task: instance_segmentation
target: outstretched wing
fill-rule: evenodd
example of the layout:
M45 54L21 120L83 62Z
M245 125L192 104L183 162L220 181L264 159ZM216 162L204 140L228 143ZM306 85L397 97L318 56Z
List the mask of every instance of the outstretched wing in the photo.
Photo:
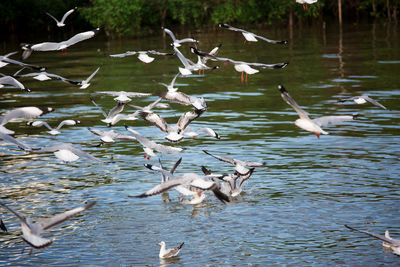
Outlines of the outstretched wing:
M357 116L357 113L356 115L349 116L351 115L337 116L325 116L314 119L312 121L316 124L321 127L326 126L330 124L334 125L337 124L348 121L350 121L354 120Z
M308 114L302 109L300 107L281 84L280 86L279 84L278 89L280 90L281 94L281 96L285 102L291 106L298 114L300 118L309 119Z

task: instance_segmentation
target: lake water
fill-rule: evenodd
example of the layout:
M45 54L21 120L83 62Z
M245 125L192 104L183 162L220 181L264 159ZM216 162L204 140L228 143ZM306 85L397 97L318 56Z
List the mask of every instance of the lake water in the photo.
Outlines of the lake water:
M104 163L94 163L84 159L68 164L61 163L52 153L28 153L0 140L0 199L4 202L34 220L81 205L88 200L97 200L96 206L45 234L56 239L47 249L20 254L24 244L19 235L21 230L17 219L1 208L0 214L9 229L8 233L0 232L0 265L35 266L43 265L82 266L240 266L246 265L263 266L291 265L296 266L334 266L399 265L399 258L383 249L380 241L345 228L344 224L382 234L388 229L393 237L400 237L399 181L400 131L399 123L400 67L400 41L398 28L375 25L353 25L344 27L342 32L333 24L325 30L316 27L295 29L291 40L286 29L253 29L258 33L272 39L289 39L289 45L273 45L263 42L244 44L242 34L220 29L215 32L196 32L191 35L200 40L199 50L208 51L221 42L220 56L251 62L273 63L289 61L287 68L276 70L263 70L249 77L247 83L241 83L240 74L229 65L209 63L222 66L204 75L177 79L177 85L184 93L205 97L209 110L191 124L192 128L210 126L221 135L221 141L202 135L193 140L187 139L176 145L186 149L178 155L162 155L163 164L169 168L180 156L184 159L175 174L191 172L200 173L203 165L222 173L234 172L232 167L203 153L203 148L215 154L244 160L265 161L266 167L257 169L244 186L244 192L232 202L224 205L211 194L201 205L184 205L179 202L175 191L170 192L170 202L164 204L159 195L142 199L127 197L143 193L160 182L160 176L146 169L144 163L158 164L157 158L145 159L139 143L122 141L99 147L99 138L88 131L88 127L106 130L101 114L90 101L89 94L107 111L115 105L113 98L95 93L104 90L150 92L154 97L135 99L131 102L142 106L156 100L157 94L165 89L159 82L169 83L181 65L176 57L156 57L155 61L145 66L134 56L123 58L111 58L107 55L133 50L147 50L170 51L169 38L163 39L161 35L131 40L108 40L101 35L70 47L65 57L59 52L34 52L26 62L48 67L48 72L79 80L85 79L100 65L100 70L85 91L57 80L40 82L30 78L19 79L33 92L27 93L4 87L0 96L0 113L22 106L50 106L57 110L40 118L53 126L65 119L76 119L82 122L78 126L62 128L58 136L50 136L44 128L33 128L22 122L9 123L6 127L16 131L15 138L37 148L57 142L70 142L100 159ZM291 124L298 118L294 110L283 101L277 88L278 84L283 84L296 101L313 117L360 113L358 120L324 128L330 133L319 138ZM166 144L163 132L139 119L126 123L150 139ZM164 262L159 260L157 243L163 240L171 247L186 242L178 258ZM386 106L388 111L371 104L358 105L354 103L338 104L337 99L366 94ZM181 114L191 108L170 102L170 110L154 110L170 123L175 123ZM19 50L18 42L34 42L18 36L17 40L2 42L1 54ZM19 68L8 65L0 70L7 75L13 73ZM112 128L127 135L123 121ZM183 45L180 51L194 60L188 49L189 45ZM45 37L33 41L40 42L49 40Z

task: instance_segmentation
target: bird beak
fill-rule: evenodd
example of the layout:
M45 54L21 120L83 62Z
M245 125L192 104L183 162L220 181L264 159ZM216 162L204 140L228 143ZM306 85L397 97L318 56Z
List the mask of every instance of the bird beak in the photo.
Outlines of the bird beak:
M156 244L161 246L161 243L158 243Z

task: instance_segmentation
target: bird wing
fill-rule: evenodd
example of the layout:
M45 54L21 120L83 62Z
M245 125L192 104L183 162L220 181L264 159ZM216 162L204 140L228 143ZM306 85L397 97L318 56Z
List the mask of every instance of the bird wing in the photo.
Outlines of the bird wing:
M247 33L248 32L244 30L239 28L234 27L225 23L221 24L218 25L221 27L226 28L230 30L235 31L243 32Z
M398 246L399 245L398 243L393 241L393 240L388 238L383 235L377 234L370 232L362 230L359 230L351 227L347 225L343 225L347 228L358 232L364 233L373 237L381 240L387 243Z
M51 13L46 12L47 15L49 16L58 23L60 22L55 18L55 17L50 14Z
M278 69L286 67L289 63L288 62L285 62L281 63L272 64L256 63L246 63L247 65L252 66L259 67L265 69Z
M43 219L38 222L39 227L42 228L39 230L46 230L55 226L65 221L74 216L75 216L81 212L86 210L92 207L97 203L93 201L84 206L79 207L56 215L49 218Z
M299 117L305 119L309 119L308 114L302 109L300 107L281 84L280 86L279 84L278 89L280 90L281 94L281 96L286 103L288 104L298 113Z
M64 22L69 15L75 11L75 7L74 9L72 9L66 12L63 16L60 22L63 23L64 23Z
M168 252L162 256L164 257L162 258L169 258L177 255L184 244L183 242L181 245L175 248L168 249Z
M237 164L235 163L237 162L233 159L228 157L224 157L213 155L207 151L205 150L203 150L203 152L221 161L232 164L233 165Z
M199 116L203 113L197 110L193 110L191 111L185 112L179 119L177 123L177 126L179 130L183 132L192 121L199 117Z
M147 197L165 192L166 191L179 185L186 184L190 182L191 178L181 177L175 177L157 185L151 189L144 193L140 195L134 196L140 198Z
M169 101L172 101L177 102L184 105L191 105L191 101L189 96L182 92L176 91L177 92L173 92L167 91L168 92L163 92L159 95L163 98Z
M149 169L154 171L158 171L159 172L163 175L170 178L174 178L174 175L170 172L166 170L165 171L162 167L158 167L150 164L145 164L144 166Z
M66 41L62 42L64 44L67 46L70 46L77 43L90 38L94 37L96 33L97 29L93 31L90 31L79 33L72 37Z
M326 126L330 124L334 125L337 124L348 121L351 121L355 119L356 115L351 116L349 115L346 115L342 116L325 116L314 119L312 121L316 124L321 127Z
M0 201L0 205L7 209L8 210L16 216L19 220L30 228L31 228L29 224L28 224L25 216L16 211L9 207L5 204L1 202Z
M179 50L179 49L174 46L173 48L175 52L179 59L185 67L186 68L190 68L190 64L188 60Z
M237 160L239 163L243 165L251 168L262 167L266 165L266 163L265 162L259 163L261 162L247 161L241 161Z
M19 141L13 137L7 134L0 132L0 139L2 139L10 143L16 144L19 147L24 150L31 151L29 150L34 150L31 147Z
M288 42L286 40L280 41L269 39L265 37L257 35L254 34L254 36L258 38L259 39L263 40L269 43L278 44L287 44Z
M144 111L149 111L153 109L162 99L162 97L159 98L155 101L151 103L143 108Z
M0 117L0 125L4 125L6 124L13 119L19 118L30 119L38 117L44 114L53 111L48 108L47 110L49 110L47 112L42 110L42 109L35 107L21 107L23 108L18 108L10 111L7 113L2 117Z
M155 55L173 55L173 53L169 53L159 52L154 50L150 50L145 52L147 52L147 53Z
M176 80L180 73L179 71L174 77L171 82L170 85L172 88L174 87Z
M162 131L168 133L168 125L164 119L157 114L154 113L149 111L139 111L139 116L146 121L160 129Z
M173 166L170 171L170 173L172 173L173 174L178 166L179 166L182 160L182 156Z
M176 37L175 36L172 32L171 30L170 32L170 30L166 28L162 28L166 34L167 33L172 39L174 43L176 41Z
M123 58L121 57L129 56L137 54L137 52L135 51L127 51L127 52L119 54L114 54L109 56L112 57L116 57Z
M367 101L368 101L374 105L378 106L384 109L388 109L387 108L375 100L366 95L362 95L361 97L365 99Z
M91 96L89 96L91 101L101 112L105 118L107 118L107 114L105 112L99 105L95 103Z
M88 82L95 76L98 71L99 71L100 67L99 67L84 81Z
M2 58L1 61L18 65L25 67L27 67L33 69L42 71L45 70L45 67L38 66L24 63L13 59L7 58Z
M8 84L19 88L23 90L25 90L25 86L17 80L14 78L10 76L5 76L0 78L0 84Z
M80 157L86 158L90 160L98 162L102 162L102 161L88 153L81 150L72 146L70 146L68 150L69 150L76 155Z

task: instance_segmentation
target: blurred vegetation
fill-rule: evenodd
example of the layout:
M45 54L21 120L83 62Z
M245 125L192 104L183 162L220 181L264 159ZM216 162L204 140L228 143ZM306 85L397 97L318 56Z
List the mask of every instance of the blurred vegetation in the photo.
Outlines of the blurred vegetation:
M246 25L250 24L265 25L275 23L287 24L291 16L294 23L298 22L335 20L338 15L338 0L319 0L316 4L310 5L304 10L302 5L297 3L293 0L176 0L0 0L0 28L3 33L12 32L31 32L50 31L56 27L51 18L44 13L49 12L59 19L68 10L76 6L78 7L78 11L67 19L67 26L75 30L86 30L90 27L102 27L108 35L120 36L149 34L163 26L180 25L199 28L214 26L218 23L229 23L237 25ZM396 23L398 22L398 11L400 0L341 0L344 21L353 23L375 19Z

